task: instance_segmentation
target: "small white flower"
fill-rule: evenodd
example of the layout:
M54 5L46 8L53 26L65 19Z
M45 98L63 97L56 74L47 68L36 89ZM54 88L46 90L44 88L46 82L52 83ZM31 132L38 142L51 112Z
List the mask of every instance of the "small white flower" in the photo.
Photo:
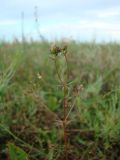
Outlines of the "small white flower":
M37 74L38 79L42 79L42 75L41 77L40 73Z

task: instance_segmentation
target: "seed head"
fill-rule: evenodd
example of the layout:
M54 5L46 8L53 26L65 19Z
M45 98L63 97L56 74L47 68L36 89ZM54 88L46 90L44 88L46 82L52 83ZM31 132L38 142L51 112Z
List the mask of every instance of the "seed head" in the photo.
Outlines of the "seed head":
M77 85L75 87L74 85L73 92L76 96L81 90L81 93L84 89L84 87L81 83L81 85Z
M51 54L57 56L60 54L66 54L67 52L67 45L62 46L64 47L55 46L57 45L52 45L50 51Z
M58 55L61 51L60 47L59 47L55 45L53 45L52 47L51 45L50 53L56 56Z
M65 54L67 53L67 45L64 45L61 49L62 53Z

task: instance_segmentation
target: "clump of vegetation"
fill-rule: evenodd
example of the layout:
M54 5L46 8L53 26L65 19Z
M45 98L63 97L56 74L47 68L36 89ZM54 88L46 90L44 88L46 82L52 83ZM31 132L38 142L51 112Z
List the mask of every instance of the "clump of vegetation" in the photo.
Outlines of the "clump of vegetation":
M0 159L5 159L12 156L23 156L25 158L32 160L60 160L65 159L65 155L68 160L73 159L77 160L102 159L119 159L120 155L119 151L120 145L120 121L119 123L120 115L120 75L119 77L120 70L119 66L120 58L119 49L120 51L120 45L116 43L98 44L94 42L88 43L81 43L73 41L67 42L67 47L64 46L64 42L55 42L57 46L53 46L50 52L51 43L44 40L45 41L37 42L32 41L25 43L25 54L22 50L22 44L18 41L10 43L0 41Z

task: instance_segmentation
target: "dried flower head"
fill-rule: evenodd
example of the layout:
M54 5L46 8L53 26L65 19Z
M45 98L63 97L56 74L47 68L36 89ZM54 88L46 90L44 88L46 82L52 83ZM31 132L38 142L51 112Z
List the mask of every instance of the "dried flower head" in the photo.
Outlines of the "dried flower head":
M77 95L77 93L78 95L81 90L81 93L84 89L84 87L81 83L81 85L78 85L74 86L73 91L73 93Z
M61 52L61 48L55 45L52 45L50 51L50 53L56 56Z
M62 46L64 47L55 46L57 45L52 45L50 51L51 54L57 56L60 54L66 54L67 52L67 45Z
M67 45L64 45L61 49L62 53L65 54L67 53Z

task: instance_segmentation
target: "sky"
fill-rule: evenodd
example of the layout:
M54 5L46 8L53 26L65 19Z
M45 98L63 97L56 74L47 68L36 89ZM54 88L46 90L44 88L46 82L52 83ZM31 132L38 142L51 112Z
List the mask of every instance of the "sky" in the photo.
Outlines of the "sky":
M82 41L89 41L93 40L100 41L120 41L120 0L0 0L0 39L11 40L16 37L21 38L22 34L29 39L31 36L35 39L39 39L41 35L50 40L59 39L74 39Z

